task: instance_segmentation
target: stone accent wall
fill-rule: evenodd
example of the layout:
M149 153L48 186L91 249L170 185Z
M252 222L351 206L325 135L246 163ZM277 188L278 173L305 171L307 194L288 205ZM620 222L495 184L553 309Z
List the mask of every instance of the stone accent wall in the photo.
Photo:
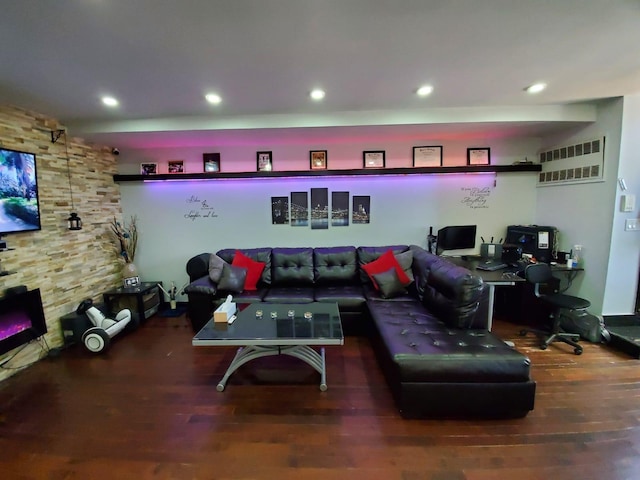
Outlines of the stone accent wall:
M91 298L96 302L102 302L102 292L119 284L121 280L121 265L117 261L109 231L109 223L114 217L121 218L120 190L112 177L117 171L117 164L110 148L87 145L82 139L67 136L69 161L67 165L64 134L53 144L50 131L65 128L54 119L18 108L0 105L0 147L34 153L36 160L42 230L8 235L4 239L13 250L0 252L0 266L2 270L16 271L11 275L0 277L0 295L7 288L23 284L30 289L40 288L48 330L45 337L48 347L58 347L63 344L59 318L73 311L83 298ZM13 368L32 363L45 355L40 343L32 342L9 362L0 371L0 381L16 372ZM83 229L79 231L68 231L67 219L71 211L71 191L76 211L83 220ZM17 353L17 349L5 355L5 359Z

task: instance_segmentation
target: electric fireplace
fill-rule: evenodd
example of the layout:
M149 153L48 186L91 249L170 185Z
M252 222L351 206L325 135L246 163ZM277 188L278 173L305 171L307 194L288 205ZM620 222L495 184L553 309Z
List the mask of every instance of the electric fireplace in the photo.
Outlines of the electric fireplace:
M39 289L7 295L0 299L0 356L43 335L47 332L47 328Z

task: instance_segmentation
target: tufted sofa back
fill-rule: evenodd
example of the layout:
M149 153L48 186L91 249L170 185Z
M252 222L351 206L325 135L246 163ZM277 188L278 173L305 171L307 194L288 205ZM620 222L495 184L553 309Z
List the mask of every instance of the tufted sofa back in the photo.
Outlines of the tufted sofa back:
M272 248L272 286L293 286L300 287L313 285L314 278L313 267L313 248Z
M356 248L352 246L343 246L341 247L330 247L326 248L320 247L314 249L314 282L319 285L354 284L358 279L357 271L358 271Z
M392 245L391 246L369 247L342 246L338 247L267 248L238 249L245 255L257 261L264 262L265 267L258 285L263 286L285 287L289 286L300 287L327 286L368 283L368 278L361 266L375 260L390 249L397 255L411 249L413 256L412 270L415 281L410 290L426 306L448 325L457 328L469 328L473 322L484 286L481 278L462 267L456 265L445 259L431 254L420 246ZM208 264L209 254L201 254L190 259L187 265L187 271L192 281L199 277L208 275ZM236 249L222 249L216 254L230 264L233 260ZM208 291L216 286L205 282Z

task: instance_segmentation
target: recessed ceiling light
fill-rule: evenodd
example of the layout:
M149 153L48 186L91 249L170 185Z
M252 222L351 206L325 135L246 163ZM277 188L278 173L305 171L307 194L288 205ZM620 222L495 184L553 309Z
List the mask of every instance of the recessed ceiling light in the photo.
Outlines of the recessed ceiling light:
M205 95L205 99L210 103L216 105L221 103L222 99L218 94L212 93L208 93L210 94Z
M537 83L525 88L526 92L533 94L538 93L542 91L546 88L546 84L544 83Z
M315 100L322 100L325 96L326 94L324 90L320 89L315 89L310 92L310 97Z
M433 91L433 86L429 85L424 85L417 89L416 94L422 97L430 95Z
M118 105L120 103L113 97L107 96L103 96L102 99L103 104L110 107L114 107Z

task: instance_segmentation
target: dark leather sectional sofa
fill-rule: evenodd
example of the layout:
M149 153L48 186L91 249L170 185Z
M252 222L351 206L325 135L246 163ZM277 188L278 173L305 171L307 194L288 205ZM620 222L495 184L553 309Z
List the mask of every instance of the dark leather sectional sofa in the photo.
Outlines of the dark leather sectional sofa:
M377 247L275 248L239 249L245 256L266 264L255 291L232 292L236 303L266 302L284 303L333 302L338 304L346 335L365 334L370 336L376 355L401 413L405 418L442 417L522 417L533 409L536 383L530 378L530 360L486 330L486 316L477 314L484 287L481 278L441 257L430 254L420 246L393 245ZM204 253L190 258L186 266L191 282L185 290L188 296L188 314L194 331L198 331L211 317L212 313L228 294L208 277L211 253ZM407 272L414 279L404 292L397 292L384 298L374 286L362 266L377 259L388 250L410 262ZM228 263L233 261L236 248L217 251L218 256Z

